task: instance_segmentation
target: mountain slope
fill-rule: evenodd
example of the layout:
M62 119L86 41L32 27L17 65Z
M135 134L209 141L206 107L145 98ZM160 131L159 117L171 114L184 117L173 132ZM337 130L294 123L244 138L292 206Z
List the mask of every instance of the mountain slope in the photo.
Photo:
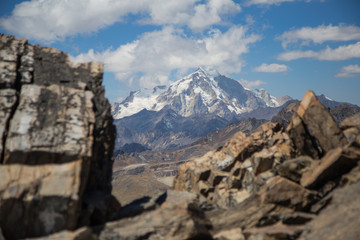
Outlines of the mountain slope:
M195 141L199 138L214 130L225 127L230 122L213 114L204 114L200 115L196 114L189 117L183 117L171 109L165 108L157 112L155 111L149 111L145 109L129 117L115 120L114 123L117 129L116 149L130 143L139 143L152 150L161 150L186 146Z

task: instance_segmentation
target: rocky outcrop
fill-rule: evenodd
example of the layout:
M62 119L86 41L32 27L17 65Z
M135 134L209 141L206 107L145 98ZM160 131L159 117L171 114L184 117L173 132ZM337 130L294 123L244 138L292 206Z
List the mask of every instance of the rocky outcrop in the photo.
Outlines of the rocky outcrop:
M112 153L114 145L115 131L110 113L110 105L105 97L102 83L103 65L99 63L76 64L69 62L67 54L55 49L30 45L25 39L18 39L0 34L0 170L3 180L0 184L0 227L5 238L18 238L42 236L64 229L72 230L80 226L102 222L109 218L109 209L99 207L103 201L117 203L111 200Z
M185 190L197 193L202 195L212 202L219 206L228 207L237 204L252 193L256 192L269 178L273 177L272 166L280 163L285 159L291 158L295 153L292 148L290 139L283 130L280 124L274 123L266 123L259 128L256 132L247 137L240 132L231 139L224 147L212 152L207 153L202 157L180 166L178 172L178 176L175 178L173 186L175 190L181 191ZM241 189L244 191L237 191Z
M328 111L317 99L315 95L312 91L308 91L305 95L298 108L294 114L288 128L289 135L293 140L295 146L302 154L306 154L316 158L323 156L327 152L337 147L341 147L345 145L347 141L343 133L337 125Z
M304 98L295 112L286 131L278 123L267 123L247 138L240 133L227 143L224 147L209 153L200 158L180 166L178 174L175 178L173 188L180 191L188 191L198 194L202 200L201 206L211 223L210 234L220 239L354 239L359 235L357 227L360 223L358 218L360 202L355 192L359 184L360 176L360 152L359 117L356 115L343 121L339 128L327 110L317 99L313 92L309 91L305 94ZM347 197L342 196L347 193Z

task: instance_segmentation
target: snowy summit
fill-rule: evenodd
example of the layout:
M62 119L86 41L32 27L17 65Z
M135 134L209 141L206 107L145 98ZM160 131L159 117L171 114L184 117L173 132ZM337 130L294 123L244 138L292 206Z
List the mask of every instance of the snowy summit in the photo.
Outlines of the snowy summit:
M112 113L115 119L118 119L129 116L139 112L144 109L155 111L159 111L165 107L173 110L179 114L186 117L196 114L206 114L211 113L227 119L230 119L239 114L252 111L260 107L278 107L283 103L262 89L253 91L246 89L237 81L226 77L220 74L216 70L207 71L200 67L196 71L168 86L158 86L152 89L144 89L131 93L124 101L116 103L112 106Z

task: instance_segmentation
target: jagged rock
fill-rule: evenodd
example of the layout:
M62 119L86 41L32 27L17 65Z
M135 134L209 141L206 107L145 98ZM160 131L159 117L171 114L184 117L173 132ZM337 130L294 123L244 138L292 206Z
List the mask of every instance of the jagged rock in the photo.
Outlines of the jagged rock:
M34 172L45 171L48 164L56 163L51 176L56 176L61 173L61 166L81 161L77 171L81 172L81 177L73 178L81 183L81 189L75 190L77 186L74 182L74 196L76 201L66 195L68 190L54 194L48 184L53 184L55 189L58 183L54 182L51 177L40 179L29 186L29 192L23 195L15 195L9 200L4 194L0 199L0 205L2 209L10 209L23 206L7 216L9 220L5 222L0 219L0 225L6 237L10 234L23 234L19 237L39 236L66 229L73 229L83 224L94 224L110 219L119 204L111 199L112 154L114 145L115 132L110 111L110 106L104 95L104 88L102 84L103 65L99 63L88 63L76 64L69 62L68 55L56 49L30 45L25 39L18 39L0 34L0 161L4 168L16 168L27 169L29 164L34 167ZM1 185L0 194L9 193L8 185ZM11 226L22 212L21 224ZM23 186L14 178L13 184L19 189ZM30 187L41 183L46 188ZM45 217L48 223L45 228L42 224ZM41 216L35 213L42 210L46 211ZM88 201L82 201L85 195Z
M210 152L202 157L181 166L174 182L175 189L195 192L219 208L203 208L206 216L211 222L212 226L210 232L214 239L231 239L231 232L240 239L297 239L304 230L307 223L310 228L312 222L317 218L315 214L321 213L331 206L334 190L340 186L350 186L359 181L359 167L360 151L357 134L355 140L348 143L324 106L320 104L312 92L308 91L288 127L289 135L276 125L266 124L247 138L240 134L215 152ZM355 118L344 121L343 130L351 129L360 127ZM304 186L313 189L308 190Z
M19 164L4 165L0 165L0 175L3 179L0 183L0 225L6 238L14 239L23 238L27 236L41 236L65 229L74 229L77 225L78 218L80 213L82 196L86 182L82 175L82 161L78 160L70 163L60 164L49 164L38 166L27 166Z
M322 156L327 152L334 148L346 145L347 141L344 135L337 125L328 111L318 100L312 91L307 91L296 112L295 112L287 129L290 137L293 141L295 146L301 153L306 154L314 158L318 158Z
M331 240L342 239L347 240L358 239L360 235L360 220L359 216L360 212L360 182L358 182L341 189L335 190L330 204L312 221L307 224L307 230L301 235L300 239L304 240L308 239L315 240L327 239Z
M317 188L321 186L327 182L327 181L335 179L343 174L348 172L355 167L357 163L360 159L360 150L350 146L343 148L336 148L330 151L323 157L318 165L314 165L310 170L304 173L301 179L301 185L308 188Z
M269 170L275 165L279 164L294 155L290 139L287 134L283 132L281 125L277 123L268 123L263 125L256 131L248 137L241 133L236 135L223 147L214 152L209 152L202 157L187 163L179 167L178 174L174 181L173 189L183 191L183 190L195 192L206 197L212 202L222 207L227 207L238 203L246 198L248 194L244 193L238 194L230 189L243 189L250 193L257 192L266 180L274 176Z

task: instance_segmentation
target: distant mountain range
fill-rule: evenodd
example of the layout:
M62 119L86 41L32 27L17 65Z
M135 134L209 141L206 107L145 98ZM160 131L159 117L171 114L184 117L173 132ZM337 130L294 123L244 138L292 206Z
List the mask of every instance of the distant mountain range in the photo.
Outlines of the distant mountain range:
M274 97L264 90L250 90L245 88L237 81L226 77L220 74L207 72L200 67L193 73L175 82L168 87L164 86L158 86L152 89L143 89L132 93L123 102L115 103L112 107L112 113L115 119L120 119L137 113L144 109L152 111L159 111L162 109L171 109L183 117L188 117L197 114L213 114L231 121L240 114L252 111L260 107L278 107L292 99L288 96L277 98Z
M297 102L288 96L274 97L264 90L252 90L244 88L239 82L215 72L208 72L199 67L195 72L173 83L169 86L158 86L152 89L143 89L133 92L123 101L115 103L112 107L112 113L117 130L117 136L115 149L121 152L137 152L148 149L155 151L162 151L189 146L200 138L213 131L218 130L236 121L252 118L270 120L289 102ZM322 103L330 108L341 105L342 103L334 101L323 95L319 95L319 99ZM289 118L291 110L285 117Z

